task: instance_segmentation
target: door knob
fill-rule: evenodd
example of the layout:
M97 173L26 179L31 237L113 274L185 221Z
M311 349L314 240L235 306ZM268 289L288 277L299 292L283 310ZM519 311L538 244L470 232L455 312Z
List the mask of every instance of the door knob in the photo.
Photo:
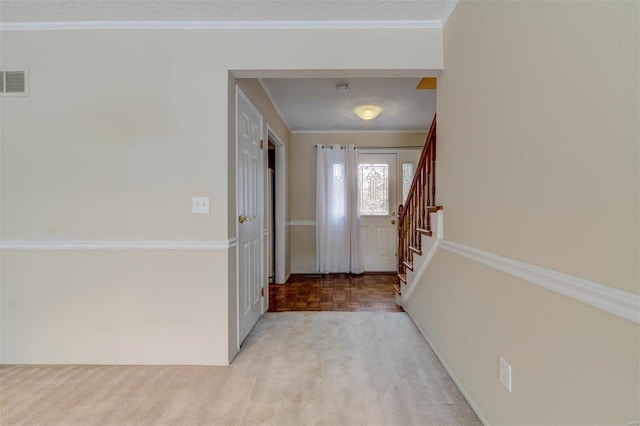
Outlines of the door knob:
M391 224L396 224L396 220L391 220Z
M245 215L240 215L239 217L239 221L241 224L245 222L251 221L252 219L251 217L243 216Z

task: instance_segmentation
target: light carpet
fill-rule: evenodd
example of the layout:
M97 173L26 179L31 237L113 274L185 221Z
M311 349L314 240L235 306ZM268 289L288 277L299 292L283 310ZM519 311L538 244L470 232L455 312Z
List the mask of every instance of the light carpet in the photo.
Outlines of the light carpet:
M290 312L265 314L245 341L239 354L229 367L149 366L1 366L0 371L0 425L246 425L477 425L481 424L420 333L405 313Z

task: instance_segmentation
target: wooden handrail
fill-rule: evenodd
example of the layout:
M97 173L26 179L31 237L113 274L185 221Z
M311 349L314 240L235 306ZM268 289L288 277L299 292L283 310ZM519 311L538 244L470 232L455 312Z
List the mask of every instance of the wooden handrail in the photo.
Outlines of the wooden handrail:
M430 214L442 208L436 205L436 192L435 188L436 176L435 162L436 158L436 117L435 114L420 157L408 195L404 205L400 204L398 208L398 274L402 282L406 282L406 269L413 270L413 253L421 254L422 236L432 236Z

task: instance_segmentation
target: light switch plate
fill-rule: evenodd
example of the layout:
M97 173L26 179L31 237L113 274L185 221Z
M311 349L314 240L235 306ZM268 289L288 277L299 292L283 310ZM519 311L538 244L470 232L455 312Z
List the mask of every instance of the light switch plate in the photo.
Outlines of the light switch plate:
M510 393L512 392L511 377L511 366L504 358L500 357L500 381Z
M195 195L192 199L192 213L197 214L209 214L209 197L195 197Z

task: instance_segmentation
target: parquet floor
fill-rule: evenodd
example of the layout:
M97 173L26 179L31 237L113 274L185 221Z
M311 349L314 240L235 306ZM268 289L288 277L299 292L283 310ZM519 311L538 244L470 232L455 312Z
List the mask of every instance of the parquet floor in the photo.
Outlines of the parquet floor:
M288 283L284 284L271 284L269 288L269 312L299 311L345 311L356 312L367 311L390 312L403 312L402 308L396 305L393 285L397 283L397 276L390 274L368 274L353 276L346 274L332 274L319 277L313 277L301 275L292 275Z

